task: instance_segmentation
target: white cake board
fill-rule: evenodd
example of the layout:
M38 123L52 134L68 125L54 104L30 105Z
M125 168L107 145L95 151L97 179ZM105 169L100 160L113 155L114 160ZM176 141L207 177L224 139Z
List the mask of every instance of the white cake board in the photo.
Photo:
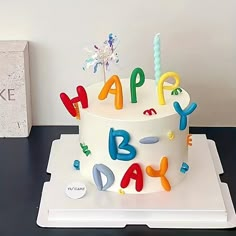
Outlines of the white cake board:
M47 172L52 174L50 181L44 184L37 222L40 227L66 227L70 228L91 227L124 227L131 224L146 225L151 228L231 228L236 227L236 217L234 208L228 187L226 183L221 183L219 176L223 171L214 141L206 139L206 135L193 135L193 145L189 151L189 161L190 169L185 178L180 184L172 188L171 192L164 192L148 194L127 194L121 195L117 193L105 191L98 191L95 186L83 180L78 170L74 169L73 164L74 160L78 158L78 150L79 146L78 135L62 135L60 139L53 142L49 160ZM66 186L71 183L78 181L83 182L87 188L86 194L83 198L75 200L68 197L65 193Z

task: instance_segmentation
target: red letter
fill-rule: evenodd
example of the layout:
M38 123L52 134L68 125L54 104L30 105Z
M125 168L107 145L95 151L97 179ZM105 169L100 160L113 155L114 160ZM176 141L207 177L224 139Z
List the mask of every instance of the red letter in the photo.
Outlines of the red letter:
M139 164L137 163L135 163L131 165L126 172L121 181L121 185L120 183L121 188L125 188L129 185L130 181L131 178L135 180L136 180L136 186L135 184L136 191L140 192L142 190L143 186L143 177L141 168Z
M60 96L61 99L66 108L73 117L77 117L77 119L80 119L80 115L78 103L80 102L83 109L88 107L88 99L86 91L83 86L78 86L77 88L77 92L78 96L74 98L70 99L65 93L61 93Z

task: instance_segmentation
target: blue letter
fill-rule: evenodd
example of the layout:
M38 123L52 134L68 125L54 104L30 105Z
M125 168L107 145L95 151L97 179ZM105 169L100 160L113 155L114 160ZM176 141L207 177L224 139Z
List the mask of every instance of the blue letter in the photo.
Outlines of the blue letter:
M114 183L115 177L113 173L106 165L102 164L95 164L93 168L93 178L96 185L99 191L104 191L106 190ZM105 176L106 176L107 180L106 184L103 186L101 175L102 172Z
M178 102L174 102L173 106L176 111L180 116L180 123L179 128L180 130L184 130L186 128L187 124L187 115L189 115L196 109L197 105L196 103L191 103L185 110L181 110L183 109L181 108L179 103Z
M118 130L114 131L113 128L110 128L109 137L109 153L112 159L114 160L118 159L119 160L128 161L133 159L136 155L136 150L132 145L128 144L130 140L130 136L128 132L124 130ZM116 136L123 137L123 139L117 149ZM125 150L129 152L128 154L124 153L118 153L118 148L121 149Z

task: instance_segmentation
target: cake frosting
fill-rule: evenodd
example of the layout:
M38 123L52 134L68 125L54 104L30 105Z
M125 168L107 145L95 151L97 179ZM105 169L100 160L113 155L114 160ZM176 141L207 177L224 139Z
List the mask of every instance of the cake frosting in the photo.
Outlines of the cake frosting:
M94 183L93 169L95 165L107 166L113 174L115 180L107 190L116 192L123 191L126 193L148 193L166 190L161 182L162 177L152 177L147 169L160 170L161 160L167 160L168 167L165 174L171 188L176 185L183 179L184 175L180 170L183 163L187 163L188 153L188 147L187 138L189 133L188 126L183 130L179 130L180 117L174 108L173 103L177 101L184 110L189 105L190 101L189 94L184 90L177 96L171 95L171 91L165 91L166 106L158 105L157 100L155 80L146 79L142 87L137 89L137 95L138 99L137 103L131 103L130 98L130 79L121 79L124 100L123 109L118 110L114 108L114 95L108 95L105 101L97 99L104 82L94 84L86 88L89 104L88 108L80 110L79 131L79 138L81 146L86 145L91 152L87 157L82 148L79 154L80 166L80 171L83 177ZM128 144L136 149L136 155L130 160L122 160L112 158L109 149L109 139L113 138L110 133L119 130L129 134L130 139ZM137 192L136 179L130 179L129 183L126 188L122 188L122 180L126 172L133 164L140 166L141 172L137 173L134 167L134 173L141 176L143 184ZM116 135L116 144L118 147L124 138ZM122 153L128 155L128 151L119 148L118 153ZM151 115L143 111L151 110L156 112ZM107 180L102 174L103 186Z

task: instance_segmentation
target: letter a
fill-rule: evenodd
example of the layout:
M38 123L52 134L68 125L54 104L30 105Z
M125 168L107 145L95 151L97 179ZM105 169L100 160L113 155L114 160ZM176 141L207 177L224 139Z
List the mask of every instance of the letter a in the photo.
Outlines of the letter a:
M121 185L120 183L121 188L125 188L129 185L130 181L131 178L135 180L136 180L136 182L135 187L137 192L140 192L143 188L143 176L141 168L139 164L137 163L133 163L126 172L121 181Z
M115 96L115 100L114 104L116 109L122 109L123 107L123 98L122 85L121 85L119 77L117 75L113 75L104 85L98 97L98 99L103 100L106 98L107 98L108 93L114 94ZM115 85L115 89L113 89L111 88L114 83Z

